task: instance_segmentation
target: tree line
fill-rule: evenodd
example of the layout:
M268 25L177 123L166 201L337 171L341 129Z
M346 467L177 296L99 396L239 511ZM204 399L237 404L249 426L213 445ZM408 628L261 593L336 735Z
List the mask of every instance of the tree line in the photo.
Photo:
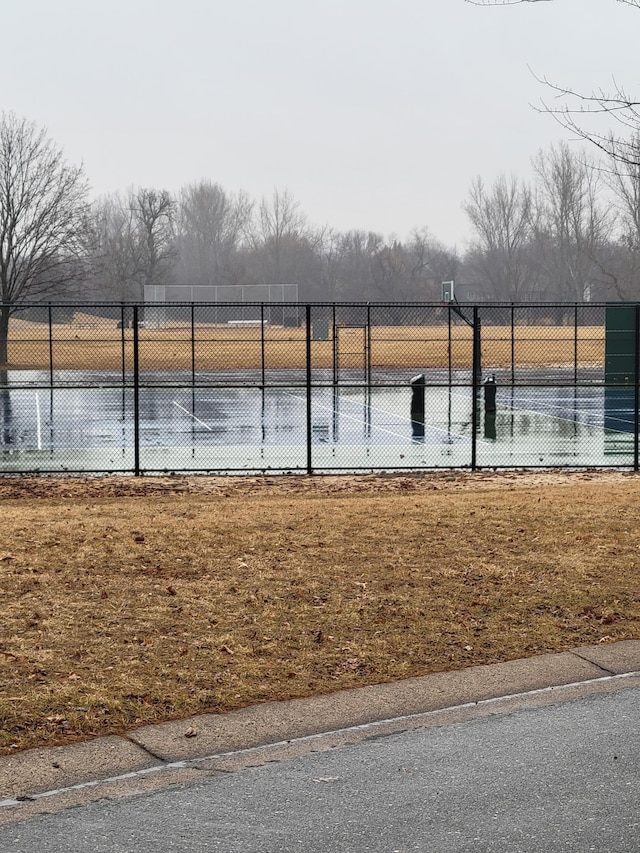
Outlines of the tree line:
M298 284L301 299L315 301L439 301L442 281L455 280L459 297L474 300L527 301L582 301L638 298L640 265L640 167L633 173L614 159L607 163L590 159L587 153L562 142L534 156L532 181L500 175L487 185L481 177L474 179L463 205L470 225L470 239L463 251L444 245L425 228L415 230L405 239L388 239L374 232L313 227L290 192L275 190L270 198L255 202L245 193L231 194L218 184L204 180L184 188L173 198L165 191L143 189L105 197L93 203L90 214L94 251L90 289L94 297L128 301L144 299L144 285L172 283L185 285Z
M474 233L464 257L464 271L469 280L478 282L479 294L506 301L553 301L634 300L640 297L640 165L622 162L614 157L592 159L586 151L572 148L564 142L539 152L532 160L533 177L531 182L500 176L488 187L479 177L474 180L464 206ZM640 137L635 137L634 147L640 164Z
M614 79L609 87L587 92L545 76L538 79L550 101L541 98L540 111L551 115L574 139L585 143L600 156L596 162L581 152L575 153L566 144L534 158L535 179L533 188L500 180L487 192L479 180L475 183L466 207L475 229L478 275L491 282L495 291L509 291L512 299L539 294L544 297L577 300L590 298L636 300L640 297L638 282L638 250L640 230L640 103L628 93L624 85ZM465 0L476 6L509 6L545 2L550 0ZM640 0L616 0L621 5L640 10Z
M174 195L163 189L137 188L91 200L84 170L69 165L54 142L33 122L5 113L0 122L0 304L0 340L10 312L30 301L94 301L141 302L147 286L169 284L199 285L298 284L300 299L312 301L439 301L442 281L456 281L458 297L473 300L528 301L580 301L640 298L640 166L603 156L596 160L563 142L535 155L531 181L501 174L488 184L480 177L473 180L463 205L471 228L468 243L462 250L442 244L427 228L415 229L405 240L363 230L342 231L313 225L289 190L278 190L257 202L244 192L232 193L209 179L190 184ZM640 135L632 143L640 156Z
M274 190L271 196L256 203L245 192L231 193L213 181L203 180L184 187L175 197L162 190L138 189L101 198L90 205L89 220L93 250L92 273L88 287L93 297L128 301L143 300L146 285L225 285L298 284L300 299L313 301L356 300L424 301L439 298L440 281L455 276L460 263L456 252L446 248L425 230L415 230L407 241L385 240L381 234L359 230L344 232L312 225L289 190Z

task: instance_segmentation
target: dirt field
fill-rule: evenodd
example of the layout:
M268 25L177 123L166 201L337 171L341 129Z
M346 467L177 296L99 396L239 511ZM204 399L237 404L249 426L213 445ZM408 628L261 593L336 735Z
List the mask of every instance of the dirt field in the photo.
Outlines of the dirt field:
M437 671L640 636L640 478L627 473L484 474L446 473L415 476L190 478L0 479L0 752L73 741L206 711L222 712L257 702L323 693Z
M139 335L139 361L141 369L191 370L193 363L200 369L260 369L264 353L265 366L272 369L303 368L306 363L305 328L286 329L272 326L266 327L263 348L260 327L196 326L192 348L190 325L156 329L141 329ZM52 358L55 369L102 369L119 370L133 365L133 338L131 329L117 330L115 321L103 320L97 323L81 317L75 324L53 326L50 341L48 325L15 320L11 323L8 367L14 369L48 369ZM484 364L495 368L510 365L512 356L519 367L572 365L577 356L579 365L604 365L604 328L581 326L577 341L573 327L562 326L516 326L512 350L511 326L487 326L482 329L482 355ZM449 356L448 326L427 327L375 326L371 328L371 364L375 367L424 368L448 366ZM340 329L338 347L341 368L362 367L364 355L364 334L362 329ZM452 367L469 367L472 362L472 335L469 326L459 325L452 329L451 353ZM311 342L312 365L317 368L329 368L333 365L334 349L333 340Z

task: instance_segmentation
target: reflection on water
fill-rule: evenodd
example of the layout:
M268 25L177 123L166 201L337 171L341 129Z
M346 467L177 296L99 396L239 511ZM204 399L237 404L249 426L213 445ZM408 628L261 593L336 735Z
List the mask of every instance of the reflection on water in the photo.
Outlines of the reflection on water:
M613 386L606 386L604 393L605 397L604 418L605 433L604 442L604 452L607 457L627 458L631 462L637 454L637 445L635 436L636 424L635 412L636 404L636 392L633 387Z
M8 389L8 372L5 370L0 370L0 441L2 445L9 445L13 444L12 425L13 420L10 393Z
M635 420L634 415L636 400L635 390L633 387L607 386L605 390L605 410L604 423L605 429L617 432L632 433L635 428Z
M412 420L411 424L412 430L412 438L414 441L423 440L425 436L425 426L423 421Z
M304 384L272 387L229 385L199 387L157 385L141 388L138 399L140 452L188 454L194 460L215 452L220 460L230 459L229 468L242 470L255 449L262 460L285 459L305 448L308 434L319 457L327 449L338 468L402 464L406 467L457 467L470 465L472 438L477 437L477 464L482 467L521 467L531 465L576 465L631 464L634 451L634 389L605 389L601 386L544 388L539 386L497 387L496 412L485 412L482 397L478 401L478 421L473 425L471 388L425 385L423 411L417 412L408 381L406 386L315 386L309 403ZM73 467L73 460L82 453L86 470L92 470L91 454L106 449L126 455L134 445L134 391L117 383L118 375L105 374L102 387L41 387L20 381L7 370L0 372L0 462L9 470L20 470L20 461L7 461L28 452L36 454L38 464L46 468L46 453L54 467ZM191 464L185 456L181 464L187 469Z
M484 438L489 441L496 441L497 437L496 420L496 412L485 412L484 421Z

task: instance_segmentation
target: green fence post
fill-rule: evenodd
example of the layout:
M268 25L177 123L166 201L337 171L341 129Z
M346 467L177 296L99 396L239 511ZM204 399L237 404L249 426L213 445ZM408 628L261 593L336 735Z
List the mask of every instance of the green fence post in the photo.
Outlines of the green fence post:
M640 466L639 439L640 415L639 411L640 399L640 303L636 303L635 308L635 316L634 331L635 335L634 348L634 424L633 467L635 472L639 471Z
M138 305L133 305L133 379L134 401L134 475L139 476L141 472L140 469L140 426L139 373L139 341L138 334L139 330Z
M511 304L511 371L511 380L512 386L515 382L515 307L513 301Z
M265 382L266 358L265 353L265 322L264 303L261 303L260 327L261 343L261 384L264 392ZM284 313L284 306L283 308L283 315Z
M311 398L312 390L311 344L311 304L305 305L306 317L306 445L307 457L306 464L308 476L313 473L312 462L312 402Z
M48 309L48 319L49 351L49 365L50 387L53 390L54 380L54 372L53 349L52 324L52 307L49 302Z
M472 359L473 363L472 370L472 449L471 468L474 472L477 468L477 449L478 427L478 399L480 391L481 377L480 328L480 320L477 306L474 306L473 313L473 346Z

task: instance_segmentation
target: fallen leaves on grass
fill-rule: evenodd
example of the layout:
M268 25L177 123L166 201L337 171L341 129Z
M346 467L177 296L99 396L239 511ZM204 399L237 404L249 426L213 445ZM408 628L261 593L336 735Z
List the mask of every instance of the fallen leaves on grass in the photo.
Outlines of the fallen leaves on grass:
M0 562L0 751L68 742L204 712L222 712L254 703L307 695L589 644L640 637L640 479L620 473L471 475L448 471L435 475L308 478L207 478L21 479L0 481L3 536L11 543L10 558ZM145 536L133 551L132 536Z

